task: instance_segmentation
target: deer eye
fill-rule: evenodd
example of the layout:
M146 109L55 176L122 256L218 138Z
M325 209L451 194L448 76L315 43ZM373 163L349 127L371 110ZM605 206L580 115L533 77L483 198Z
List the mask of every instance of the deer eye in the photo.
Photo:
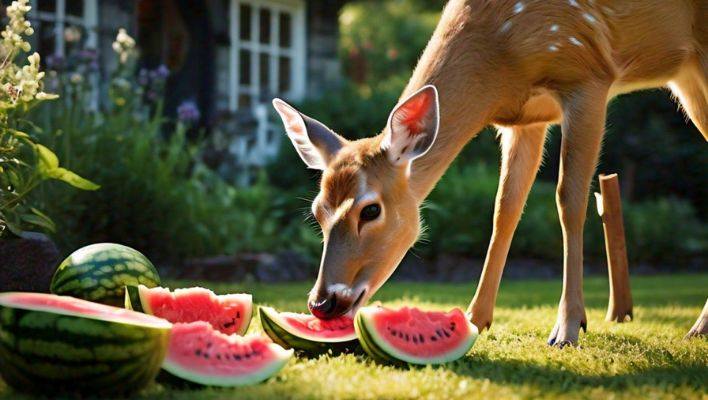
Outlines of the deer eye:
M361 210L360 215L360 219L364 221L371 221L375 219L379 216L381 212L381 208L379 204L371 204L366 206Z

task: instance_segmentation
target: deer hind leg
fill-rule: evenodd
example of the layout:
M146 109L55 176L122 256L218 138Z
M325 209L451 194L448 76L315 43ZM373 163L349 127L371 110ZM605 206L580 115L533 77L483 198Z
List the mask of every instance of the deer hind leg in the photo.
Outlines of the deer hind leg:
M491 325L496 297L513 234L519 221L524 205L542 159L543 148L547 127L545 123L509 128L501 128L502 160L499 185L495 203L492 237L489 246L481 278L475 295L468 310L472 317L472 322L481 329L487 328Z
M693 60L685 65L680 72L669 84L669 86L674 94L679 100L686 113L703 135L706 140L708 140L708 56L703 56L702 60Z
M557 205L561 223L564 249L563 260L563 286L556 323L548 339L549 345L563 346L576 343L580 328L586 329L587 323L583 295L583 230L587 209L590 183L596 167L604 131L608 90L609 84L589 84L573 91L562 100L563 106L562 139L559 178L556 195Z

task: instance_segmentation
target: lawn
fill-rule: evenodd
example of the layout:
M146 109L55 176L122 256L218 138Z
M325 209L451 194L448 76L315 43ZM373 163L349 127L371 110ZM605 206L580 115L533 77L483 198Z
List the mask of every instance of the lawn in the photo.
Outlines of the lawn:
M278 375L266 383L250 387L233 389L173 390L157 384L146 390L143 397L173 399L216 398L260 399L273 398L317 399L414 398L468 399L477 398L584 398L601 399L632 398L706 398L708 394L708 339L681 340L694 321L707 298L708 274L634 277L632 283L635 306L635 321L625 324L612 324L603 321L608 294L607 279L603 277L587 278L585 285L589 332L580 338L581 348L550 349L544 342L554 320L561 281L509 281L503 283L491 332L483 334L465 358L445 366L400 368L378 365L363 356L346 355L294 360ZM446 309L466 306L474 290L471 284L421 284L389 283L375 298L389 305L413 304L427 308ZM247 291L253 293L257 303L271 305L283 310L303 311L309 285L304 283L278 285L201 283L219 292ZM4 398L20 398L0 383L0 392ZM172 282L172 286L191 285L195 282ZM253 323L250 330L260 330L259 323Z

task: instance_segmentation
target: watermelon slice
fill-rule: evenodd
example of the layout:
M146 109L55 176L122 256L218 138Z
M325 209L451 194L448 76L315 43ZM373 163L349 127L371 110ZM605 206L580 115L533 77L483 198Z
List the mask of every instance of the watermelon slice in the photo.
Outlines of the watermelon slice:
M168 289L160 287L150 288L143 285L137 286L127 286L125 292L125 304L126 308L140 311L166 319L174 323L182 323L200 321L207 321L215 328L223 333L243 335L247 331L252 315L252 296L248 294L238 294L216 295L210 290L199 287L177 289L172 292Z
M352 351L358 349L358 342L352 319L344 316L328 320L322 320L309 314L303 314L288 312L278 312L272 308L262 306L258 308L263 330L276 342L287 348L291 348L315 355L324 353L330 350L334 353L340 353L346 351Z
M266 337L251 335L247 336L227 335L216 330L208 322L201 321L189 323L176 323L172 329L167 356L163 365L163 369L182 379L203 385L216 386L243 386L263 381L280 371L292 356L294 350L286 350L271 341Z
M355 330L364 350L377 360L388 362L405 362L415 364L438 364L453 361L464 356L473 345L478 336L478 329L466 317L462 311L456 308L449 312L427 311L406 307L396 310L378 306L360 308L355 319Z
M153 316L66 296L36 293L11 292L0 294L0 373L4 381L17 390L35 392L54 397L60 394L99 396L121 396L136 392L152 381L159 371L166 353L172 324L165 320Z

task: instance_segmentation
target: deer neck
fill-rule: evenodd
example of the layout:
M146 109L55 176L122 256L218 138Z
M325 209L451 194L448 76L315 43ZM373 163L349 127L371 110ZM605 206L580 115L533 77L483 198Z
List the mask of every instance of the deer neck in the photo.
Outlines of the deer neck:
M464 3L452 1L448 4L434 33L401 97L404 98L428 83L434 85L438 88L440 107L440 122L437 137L431 149L424 155L413 161L411 167L410 184L414 195L420 203L425 199L466 143L488 124L496 101L500 97L495 82L499 66L490 56L493 52L484 51L483 47L488 40L479 35L479 40L475 37L480 29L474 27L478 22Z

